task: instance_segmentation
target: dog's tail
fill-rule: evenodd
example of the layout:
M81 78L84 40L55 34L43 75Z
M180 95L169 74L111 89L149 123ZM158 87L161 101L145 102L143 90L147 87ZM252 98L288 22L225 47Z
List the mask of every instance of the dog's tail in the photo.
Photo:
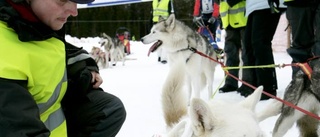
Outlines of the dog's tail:
M260 122L270 117L275 116L281 113L281 108L282 110L283 103L277 100L273 99L272 102L267 105L267 106L257 113L257 117L259 121Z
M162 91L162 107L164 114L165 121L168 127L172 127L172 125L176 124L183 116L187 114L187 104L186 97L183 91L183 88L185 80L185 72L184 67L181 67L182 64L174 64L176 65L172 66L164 84Z

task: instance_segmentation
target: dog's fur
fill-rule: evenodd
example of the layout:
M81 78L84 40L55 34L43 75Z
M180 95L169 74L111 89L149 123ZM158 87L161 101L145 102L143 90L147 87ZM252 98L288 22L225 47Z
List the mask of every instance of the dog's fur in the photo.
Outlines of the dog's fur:
M190 105L189 111L187 111L187 102L183 91L183 87L185 74L184 70L178 69L181 67L173 67L170 71L168 76L164 84L162 94L162 104L164 116L168 131L166 135L161 135L167 137L265 137L265 135L259 127L259 121L263 120L279 113L276 111L269 111L272 110L279 110L282 104L274 105L274 103L268 106L265 110L260 113L256 113L254 112L256 105L260 99L263 87L256 88L255 92L242 101L237 103L224 102L220 100L214 100L210 102L206 102L199 98L193 98Z
M100 64L104 64L106 63L106 59L105 52L102 51L100 47L93 46L90 52L91 57L93 58L98 65Z
M320 97L320 59L310 60L309 64L313 71L311 76L311 80L309 80L302 70L298 71L290 83L287 87L284 96L284 100L291 102L291 103L317 115L319 115L320 105L319 101ZM282 106L281 114L278 119L275 125L273 132L273 137L281 137L285 135L288 130L292 127L295 122L300 131L300 137L318 137L318 133L317 133L319 125L319 120L299 111L287 105Z
M178 62L182 62L185 64L179 69L186 69L188 83L189 89L189 98L197 97L198 99L200 96L200 92L207 84L208 88L208 98L210 98L213 93L213 83L215 68L217 63L199 55L190 50L190 48L193 48L200 52L204 53L212 58L216 59L216 55L213 48L209 43L206 38L202 36L194 30L191 29L191 28L175 18L174 14L171 14L167 20L162 20L160 21L152 27L150 34L149 34L140 39L145 44L149 44L159 40L163 43L160 46L167 52L168 62L171 67ZM152 52L156 50L158 45L150 47L150 49Z
M125 47L120 40L115 38L111 38L111 37L104 33L103 32L100 40L99 43L102 46L100 47L104 47L105 53L106 62L103 64L102 65L104 68L109 67L109 58L110 56L110 61L113 67L114 66L115 66L117 62L118 61L122 60L122 65L125 65L125 56L124 49Z

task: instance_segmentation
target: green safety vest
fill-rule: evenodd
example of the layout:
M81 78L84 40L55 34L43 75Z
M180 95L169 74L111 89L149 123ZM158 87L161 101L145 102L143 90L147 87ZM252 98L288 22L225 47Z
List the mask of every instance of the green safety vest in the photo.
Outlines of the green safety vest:
M232 7L229 6L226 1L221 1L220 4L220 14L222 22L223 28L227 28L229 25L234 28L237 28L246 26L247 21L247 17L245 17L245 1L240 2Z
M169 9L168 10L169 6L168 8L169 2L171 0L161 0L160 2L157 0L153 0L152 7L153 5L153 22L158 22L159 20L159 16L161 16L166 19L167 19L169 15L168 11Z
M1 57L0 64L0 77L2 78L18 80L26 80L28 90L38 105L40 117L43 122L51 132L50 137L67 137L66 124L65 118L60 103L67 89L67 83L65 55L65 46L63 42L56 38L51 38L45 41L39 41L21 42L13 29L7 27L5 22L0 21L0 42L1 40L0 53Z

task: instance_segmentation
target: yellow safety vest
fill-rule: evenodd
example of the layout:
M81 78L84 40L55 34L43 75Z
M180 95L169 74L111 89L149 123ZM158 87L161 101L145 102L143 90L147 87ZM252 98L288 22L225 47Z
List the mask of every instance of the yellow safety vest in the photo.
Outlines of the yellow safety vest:
M153 22L158 22L159 20L159 16L161 16L165 19L167 19L169 15L168 11L168 7L169 3L170 0L161 0L160 2L157 0L153 0L152 7L153 5Z
M247 21L247 17L245 17L245 1L240 2L232 7L229 6L226 1L221 1L220 4L220 14L223 26L223 28L227 28L229 25L234 28L237 28L246 26Z
M0 53L1 57L0 62L0 77L3 78L18 80L27 80L27 87L37 104L39 108L40 118L51 132L50 137L67 137L66 124L65 118L60 103L66 91L67 85L65 54L65 44L60 40L55 38L51 38L45 41L37 41L23 42L19 41L18 37L14 30L10 28L8 28L5 22L0 21L0 39L1 43L0 48Z

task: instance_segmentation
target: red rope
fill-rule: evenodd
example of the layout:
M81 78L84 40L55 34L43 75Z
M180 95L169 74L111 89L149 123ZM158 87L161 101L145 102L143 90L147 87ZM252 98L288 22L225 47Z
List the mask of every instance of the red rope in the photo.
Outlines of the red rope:
M317 119L320 120L320 117L317 115L308 111L293 104L292 103L279 98L267 92L263 91L262 92L262 93L281 102L288 106L289 106L302 112L305 113L305 114ZM218 61L218 60L211 58L213 57L207 56L208 55L201 53L203 52L200 52L195 49L189 49L191 50L198 54L207 58L218 63L223 67L225 67L225 65L221 62ZM225 71L226 74L239 81L247 86L253 88L251 89L255 89L258 87L255 87L252 85L246 82L241 80L235 76L231 74L227 71ZM280 67L291 66L300 66L296 63L292 64L284 64Z

